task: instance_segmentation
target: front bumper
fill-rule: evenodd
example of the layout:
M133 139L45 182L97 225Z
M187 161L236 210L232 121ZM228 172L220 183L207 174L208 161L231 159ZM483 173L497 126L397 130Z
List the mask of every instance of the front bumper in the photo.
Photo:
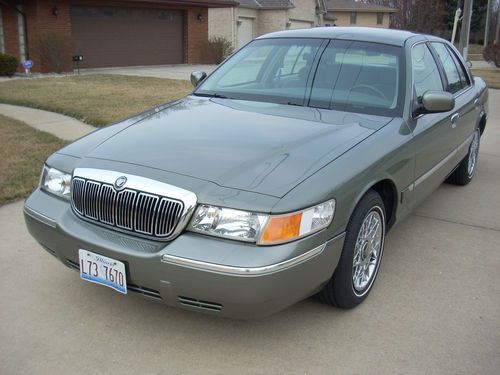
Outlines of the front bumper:
M27 227L32 236L49 252L66 265L78 269L78 249L84 249L125 262L129 290L139 292L142 296L159 301L168 305L230 317L243 318L257 318L275 313L317 292L333 273L340 257L344 239L344 233L328 240L324 231L292 243L268 247L263 247L186 232L170 242L151 241L116 232L81 220L72 211L69 203L37 189L26 201L24 210Z

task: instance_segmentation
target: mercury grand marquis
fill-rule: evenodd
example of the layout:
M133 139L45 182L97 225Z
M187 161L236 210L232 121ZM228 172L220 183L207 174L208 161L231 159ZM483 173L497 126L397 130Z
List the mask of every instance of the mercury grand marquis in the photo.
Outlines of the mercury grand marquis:
M480 139L487 121L487 86L481 78L473 77L458 51L444 39L402 31L339 27L277 32L257 38L231 56L210 75L198 71L191 75L195 90L187 96L93 132L51 155L44 165L39 187L26 199L24 210L28 230L44 249L68 267L79 271L81 279L107 286L121 293L135 292L168 305L222 316L252 318L270 315L314 294L324 302L341 308L351 308L362 302L371 290L380 267L386 233L444 181L462 186L470 182L476 172Z

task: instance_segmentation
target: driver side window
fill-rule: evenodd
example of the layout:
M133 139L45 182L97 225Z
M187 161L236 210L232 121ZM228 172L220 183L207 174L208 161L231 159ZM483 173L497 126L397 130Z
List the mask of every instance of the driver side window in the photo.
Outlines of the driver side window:
M425 92L431 90L436 90L443 91L443 86L440 74L436 63L428 47L425 43L421 43L414 46L412 50L412 54L411 58L412 62L412 68L413 84L416 96L419 101Z

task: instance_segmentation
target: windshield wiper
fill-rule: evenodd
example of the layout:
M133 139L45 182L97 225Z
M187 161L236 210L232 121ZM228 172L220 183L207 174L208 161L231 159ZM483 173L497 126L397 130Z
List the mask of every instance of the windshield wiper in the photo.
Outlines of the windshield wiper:
M211 93L199 93L195 92L194 94L195 96L208 97L213 98L228 99L232 99L224 95L219 94L215 92Z

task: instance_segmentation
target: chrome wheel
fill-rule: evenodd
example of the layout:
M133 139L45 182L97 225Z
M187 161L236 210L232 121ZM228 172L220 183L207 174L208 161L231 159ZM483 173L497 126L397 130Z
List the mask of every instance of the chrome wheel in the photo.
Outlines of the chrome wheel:
M478 154L479 148L479 138L480 138L478 129L476 130L470 147L468 159L468 175L470 179L474 174L477 161Z
M354 251L353 259L352 282L355 294L361 296L367 292L376 274L383 249L385 229L385 225L382 208L375 206L365 217L358 233Z

